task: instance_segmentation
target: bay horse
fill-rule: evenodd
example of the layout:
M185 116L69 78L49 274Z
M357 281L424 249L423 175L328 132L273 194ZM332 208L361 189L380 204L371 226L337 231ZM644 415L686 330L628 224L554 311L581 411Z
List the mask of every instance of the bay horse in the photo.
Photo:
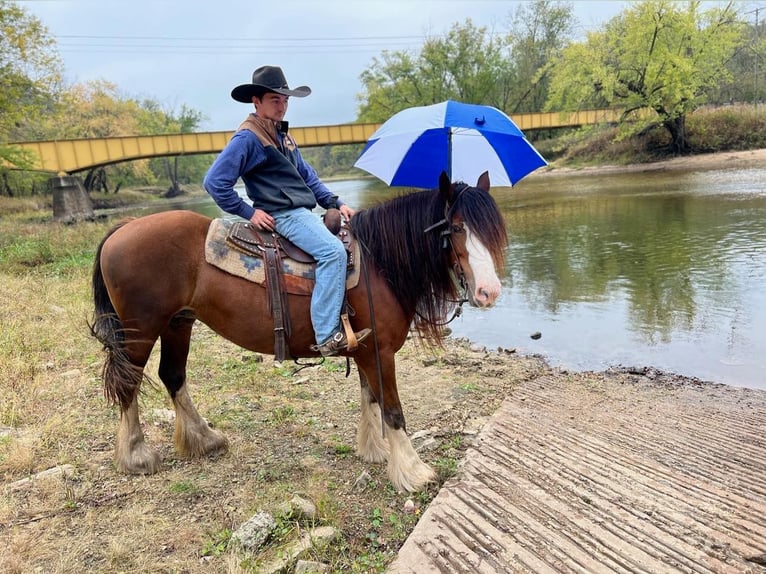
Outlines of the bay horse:
M161 456L146 444L139 418L138 396L147 362L158 338L161 342L159 377L172 399L176 414L173 440L179 455L191 458L222 454L228 450L228 439L202 419L189 396L186 374L192 327L197 319L236 345L254 352L274 355L275 341L266 288L209 265L204 256L206 236L212 219L189 211L169 211L124 221L110 230L98 246L92 278L95 313L90 329L107 351L102 373L106 398L121 407L114 462L121 473L150 474L161 470ZM354 331L373 326L373 334L351 355L357 367L361 385L361 412L357 430L357 454L367 462L387 462L388 478L399 491L416 491L437 478L433 470L420 459L408 437L396 383L395 358L412 327L423 342L437 347L444 339L443 319L461 303L461 294L473 306L490 307L502 288L497 274L502 268L507 238L503 218L489 191L489 175L483 173L475 188L441 174L438 189L405 194L356 213L349 224L361 247L365 279L347 291L347 300L356 313L350 319ZM289 295L287 306L291 331L286 343L292 358L317 357L309 310L310 296Z

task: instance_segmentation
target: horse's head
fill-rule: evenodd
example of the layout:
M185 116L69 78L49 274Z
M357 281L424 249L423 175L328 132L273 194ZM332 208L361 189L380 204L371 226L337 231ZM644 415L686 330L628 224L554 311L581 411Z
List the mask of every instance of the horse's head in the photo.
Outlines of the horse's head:
M503 270L504 252L507 245L507 235L503 218L496 203L489 193L490 184L488 172L484 172L479 178L475 188L463 183L453 184L445 173L441 174L439 182L440 191L445 198L448 206L447 221L449 228L447 233L451 244L450 260L456 280L466 288L466 294L469 304L476 307L489 307L493 305L500 293L501 283L497 274Z

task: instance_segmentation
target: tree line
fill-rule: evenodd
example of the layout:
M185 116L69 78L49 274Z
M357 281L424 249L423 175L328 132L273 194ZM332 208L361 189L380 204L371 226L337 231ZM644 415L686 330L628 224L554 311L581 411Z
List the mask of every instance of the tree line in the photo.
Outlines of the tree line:
M494 106L510 114L533 111L572 111L580 109L615 107L624 111L618 137L627 138L658 126L667 133L668 152L682 154L691 151L686 128L687 115L704 105L762 101L764 93L764 25L755 10L742 3L705 3L701 1L643 0L631 4L597 30L582 35L571 2L557 0L532 0L515 5L503 32L476 25L469 19L454 24L445 34L426 37L418 50L382 51L361 74L362 92L358 94L357 122L382 122L404 108L430 104L450 99ZM106 80L63 86L55 41L42 23L12 1L0 0L0 166L7 161L23 168L25 157L9 143L15 141L191 132L198 130L204 114L187 106L169 110L156 100L132 98ZM127 185L156 185L162 182L199 183L212 158L208 156L190 156L174 160L151 159L110 166L101 173L89 174L91 188ZM323 176L349 170L359 152L359 147L330 146L303 151ZM45 191L38 176L0 167L0 195Z

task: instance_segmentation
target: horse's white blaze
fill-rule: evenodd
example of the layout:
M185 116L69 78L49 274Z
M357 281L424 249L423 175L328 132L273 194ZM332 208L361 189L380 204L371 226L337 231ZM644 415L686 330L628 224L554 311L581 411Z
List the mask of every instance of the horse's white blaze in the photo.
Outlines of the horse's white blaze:
M473 284L469 283L474 301L478 306L485 307L493 305L501 290L501 283L496 271L490 252L471 231L468 226L464 225L466 236L466 246L471 273L473 277Z
M435 472L421 460L413 447L409 438L403 429L394 430L386 426L388 440L390 447L390 455L387 469L389 478L393 485L400 491L417 491L430 482L435 482L437 477Z
M357 433L357 453L363 460L373 463L385 462L389 456L389 446L382 434L381 418L380 411L377 404L372 402L369 390L366 385L361 387L361 413Z

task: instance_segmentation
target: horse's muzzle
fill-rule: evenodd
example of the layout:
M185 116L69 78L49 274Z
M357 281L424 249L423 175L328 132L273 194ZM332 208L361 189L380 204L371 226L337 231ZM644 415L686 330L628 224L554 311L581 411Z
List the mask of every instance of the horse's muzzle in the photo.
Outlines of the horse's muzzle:
M500 294L500 284L498 280L497 285L488 285L484 284L475 286L473 290L470 291L469 303L473 306L483 308L492 307L495 303Z

